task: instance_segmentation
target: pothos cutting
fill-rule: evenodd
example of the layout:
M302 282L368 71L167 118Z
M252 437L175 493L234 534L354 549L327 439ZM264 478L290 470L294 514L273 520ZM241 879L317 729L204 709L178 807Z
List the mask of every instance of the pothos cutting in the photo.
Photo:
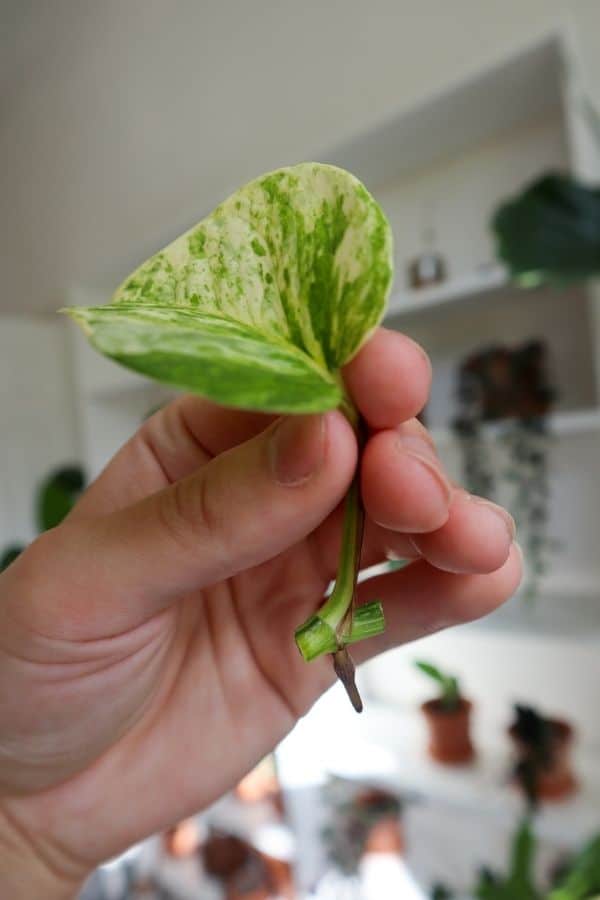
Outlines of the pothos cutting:
M392 233L383 212L364 186L350 173L329 165L307 163L275 171L250 182L218 206L210 215L137 268L117 290L109 305L66 310L81 326L95 348L115 361L157 380L200 394L222 405L279 414L317 413L339 407L354 428L360 449L364 441L364 426L340 374L383 318L392 278ZM356 603L356 585L359 572L364 516L357 474L346 496L341 550L335 585L318 610L294 632L297 645L306 662L331 653L335 670L357 711L362 709L348 645L384 631L382 604L375 600L359 607Z

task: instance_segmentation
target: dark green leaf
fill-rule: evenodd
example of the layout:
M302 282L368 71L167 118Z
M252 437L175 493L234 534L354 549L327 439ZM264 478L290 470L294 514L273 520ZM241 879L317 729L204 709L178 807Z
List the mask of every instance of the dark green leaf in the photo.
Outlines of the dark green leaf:
M600 275L600 189L587 186L566 175L548 174L535 181L519 195L501 206L494 216L492 226L495 233L498 256L508 267L513 277L525 286L533 286L546 282L553 282L560 285Z
M26 547L19 545L11 545L4 549L4 550L0 556L0 572L4 571L23 551Z

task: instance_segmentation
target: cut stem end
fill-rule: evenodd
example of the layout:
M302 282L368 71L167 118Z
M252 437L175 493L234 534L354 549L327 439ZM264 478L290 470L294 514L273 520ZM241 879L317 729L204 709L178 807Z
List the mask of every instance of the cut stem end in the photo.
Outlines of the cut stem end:
M324 654L333 653L344 648L345 646L382 633L385 629L385 621L381 601L373 601L354 610L349 634L342 639L338 637L335 628L321 618L318 613L312 616L301 626L295 631L295 638L299 651L306 662L311 661Z

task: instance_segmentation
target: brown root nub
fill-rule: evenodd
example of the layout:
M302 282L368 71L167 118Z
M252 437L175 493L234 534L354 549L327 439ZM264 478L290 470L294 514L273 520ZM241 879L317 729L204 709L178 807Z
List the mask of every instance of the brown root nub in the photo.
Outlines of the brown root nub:
M351 657L347 649L343 648L332 654L334 671L344 687L355 711L360 714L363 710L363 704L355 680L355 667Z

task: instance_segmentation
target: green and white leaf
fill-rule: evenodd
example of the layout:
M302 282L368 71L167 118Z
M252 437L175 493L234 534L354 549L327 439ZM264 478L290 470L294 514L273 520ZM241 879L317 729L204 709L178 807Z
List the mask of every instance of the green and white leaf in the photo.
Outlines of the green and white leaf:
M390 228L379 206L356 177L334 166L306 163L264 175L239 190L198 224L143 264L119 287L109 306L67 309L99 351L128 367L156 379L204 395L221 404L281 413L314 412L337 406L342 398L338 369L351 359L383 317L392 277L392 241Z

